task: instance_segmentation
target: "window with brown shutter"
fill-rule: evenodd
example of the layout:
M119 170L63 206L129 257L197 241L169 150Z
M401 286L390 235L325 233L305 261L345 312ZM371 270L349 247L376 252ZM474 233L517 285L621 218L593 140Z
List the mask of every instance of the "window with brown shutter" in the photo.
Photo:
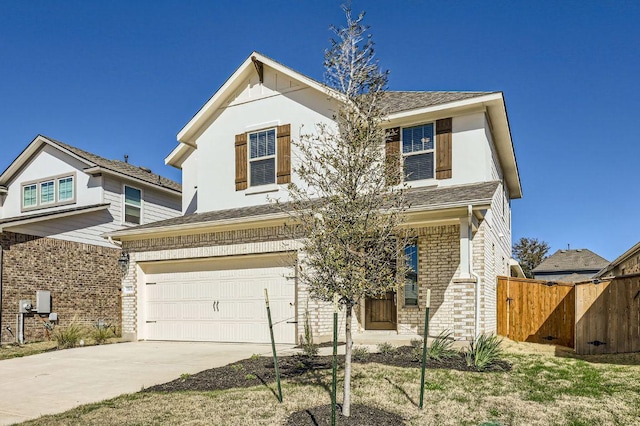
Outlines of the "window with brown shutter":
M401 182L400 141L400 127L386 130L385 157L386 161L385 168L387 181L389 185L397 185Z
M236 191L244 190L247 189L248 184L247 177L247 133L243 133L235 136L235 172L236 170L235 183Z
M452 118L447 118L445 119L437 120L436 125L436 179L446 179L452 177Z

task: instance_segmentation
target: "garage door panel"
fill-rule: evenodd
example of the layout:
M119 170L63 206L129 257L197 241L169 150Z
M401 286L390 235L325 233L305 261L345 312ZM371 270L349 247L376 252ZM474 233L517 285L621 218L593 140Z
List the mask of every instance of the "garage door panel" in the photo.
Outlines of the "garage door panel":
M269 331L264 300L264 288L268 288L273 322L275 323L274 332L277 343L295 343L295 326L292 322L295 318L295 280L289 278L294 274L290 268L274 267L186 272L186 266L182 266L183 272L154 274L147 275L146 281L154 285L146 285L145 316L146 335L149 340L161 340L224 341L233 342L269 342Z

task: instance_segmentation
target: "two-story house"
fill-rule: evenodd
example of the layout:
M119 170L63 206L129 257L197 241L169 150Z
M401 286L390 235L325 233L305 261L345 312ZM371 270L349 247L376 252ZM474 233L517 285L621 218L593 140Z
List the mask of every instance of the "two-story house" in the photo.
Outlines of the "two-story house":
M325 86L255 51L205 104L178 134L178 145L165 161L183 171L183 216L110 234L130 255L129 269L123 281L123 332L133 339L269 342L263 291L268 288L277 342L294 343L299 339L307 311L315 334L322 340L331 338L331 307L310 299L308 291L297 279L298 242L283 228L288 216L267 200L274 197L286 204L288 182L300 183L294 172L297 155L290 142L321 123L334 127L333 115L339 106L339 97ZM415 274L386 298L361 300L356 309L355 333L384 329L411 336L423 328L427 288L431 290L431 333L449 330L459 339L470 339L476 334L496 330L496 276L509 274L511 252L511 199L521 198L521 188L504 99L501 92L387 92L387 128L396 130L386 144L387 153L399 153L411 204L406 223L415 236L415 243L405 250Z
M119 245L102 237L104 233L178 216L181 211L181 188L179 184L153 173L149 170L121 161L109 160L50 138L38 135L0 176L0 342L43 339L45 332L43 321L48 322L50 317L53 323L64 326L74 320L89 325L101 320L120 326L121 310L121 271L118 262L122 253ZM50 292L49 307L38 306L43 300L35 300L38 290ZM24 309L25 301L33 305L31 310Z

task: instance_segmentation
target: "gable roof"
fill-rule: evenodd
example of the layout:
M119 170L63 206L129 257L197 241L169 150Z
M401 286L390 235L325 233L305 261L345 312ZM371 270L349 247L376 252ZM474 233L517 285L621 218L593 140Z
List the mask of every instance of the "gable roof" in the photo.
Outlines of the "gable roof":
M179 194L182 186L178 183L142 168L119 160L109 160L81 149L75 147L54 139L39 134L8 167L0 176L0 186L7 184L12 178L32 157L42 146L48 145L67 153L80 160L87 165L86 172L104 172L121 176L153 186L157 188L171 191Z
M575 249L573 250L559 250L547 258L542 263L532 270L533 274L542 273L565 272L598 271L610 263L606 259L587 249Z
M633 256L640 253L640 241L633 246L618 257L616 259L606 266L596 274L596 277L601 277L613 270L613 269Z
M497 91L487 92L418 91L417 91L387 91L387 115L391 121L422 113L434 113L450 114L457 110L464 110L470 107L483 106L486 110L493 129L494 139L510 196L514 199L522 197L522 191L506 108L502 92ZM177 135L178 145L165 159L165 164L180 168L183 160L196 149L195 139L202 127L208 124L216 111L221 108L228 97L246 77L256 72L254 60L305 85L340 100L343 96L337 91L258 52L254 51L197 112Z
M177 217L113 232L106 235L115 238L125 236L141 235L164 231L193 228L198 228L241 221L245 222L288 217L286 212L291 210L291 203L282 203L278 205L270 203L254 206L198 213ZM500 183L496 181L482 183L440 187L433 187L411 188L407 190L407 200L410 206L408 213L412 210L419 210L424 211L465 207L469 205L489 205Z

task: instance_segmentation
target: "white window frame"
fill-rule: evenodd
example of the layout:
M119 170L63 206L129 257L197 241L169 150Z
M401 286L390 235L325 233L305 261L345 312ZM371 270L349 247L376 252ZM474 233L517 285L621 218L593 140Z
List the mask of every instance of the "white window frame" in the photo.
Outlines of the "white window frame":
M419 247L417 238L406 245L405 250L405 256L407 247L415 247L416 255L416 260L415 271L410 271L407 267L407 275L411 274L412 272L415 273L415 282L416 290L415 304L407 304L407 292L406 290L409 279L408 275L405 277L403 287L403 308L418 308L419 304L419 291L420 287L419 282L419 275L420 253ZM404 262L410 263L406 257L405 257Z
M20 196L21 208L21 212L25 212L42 209L67 205L76 204L76 184L77 180L76 173L66 173L58 175L21 183L21 192ZM71 199L61 200L59 198L58 185L59 180L72 178L72 192L73 196ZM54 194L53 201L47 202L41 202L42 193L41 186L49 182L53 182L53 192ZM25 206L24 192L26 187L36 186L36 201L34 205L30 206Z
M404 182L410 182L429 181L435 179L436 170L436 122L422 122L410 125L400 127L400 151L402 155L402 177ZM408 128L425 126L428 125L433 125L433 148L429 149L404 153L403 147L404 137L403 139L404 129ZM412 156L426 154L431 153L433 154L432 169L432 177L424 179L407 179L405 172L405 159Z
M143 221L144 207L144 193L143 189L130 185L124 184L122 186L122 215L121 222L124 226L125 224L132 225L141 225L145 222ZM138 223L130 222L126 221L126 209L127 205L134 207L140 208L140 222ZM126 187L136 190L140 192L140 206L136 206L131 204L127 204L126 193Z
M265 188L277 184L277 143L277 126L264 128L250 131L247 132L247 174L248 188ZM271 131L272 129L274 133L274 154L251 159L251 135ZM274 161L274 178L273 182L260 185L254 185L251 180L251 167L253 162L262 161L262 160L273 159Z

